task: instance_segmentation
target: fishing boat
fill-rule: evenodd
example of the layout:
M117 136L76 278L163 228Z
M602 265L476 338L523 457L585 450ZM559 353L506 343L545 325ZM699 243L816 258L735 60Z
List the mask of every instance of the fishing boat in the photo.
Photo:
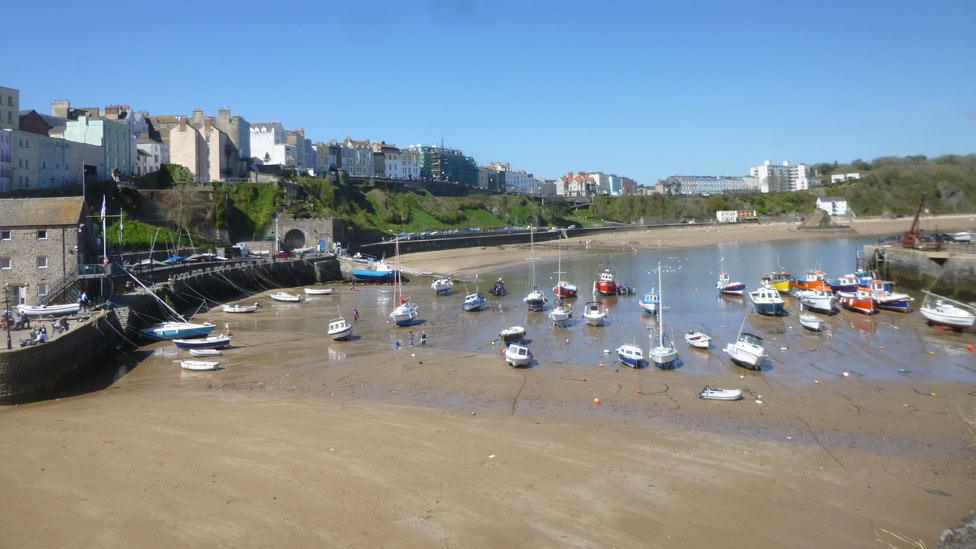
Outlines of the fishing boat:
M826 314L832 314L836 312L836 296L829 291L815 290L803 290L795 289L792 294L806 309Z
M560 301L549 313L549 317L557 326L562 325L572 318L572 307Z
M329 321L327 332L327 335L336 341L345 341L352 337L352 325L340 314L340 316Z
M618 293L618 288L614 274L609 268L607 268L599 274L598 280L594 284L594 293L598 293L606 296L617 295Z
M893 283L889 281L877 280L872 280L869 286L863 286L862 288L870 293L874 301L877 308L899 312L910 312L910 303L915 300L907 294L893 292Z
M720 261L721 271L715 286L719 290L720 294L742 296L746 287L745 283L731 280L731 276L724 268L724 256Z
M367 264L367 268L355 268L350 271L353 277L362 281L373 282L388 281L394 279L396 273L385 261L381 260L372 262Z
M946 326L956 329L964 329L972 327L976 321L976 315L973 308L957 301L923 290L925 297L919 310L929 325L939 325Z
M600 303L591 301L586 303L584 307L583 317L586 324L593 326L601 326L605 323L607 316L606 308Z
M782 316L786 314L784 308L784 301L777 291L768 285L764 285L748 293L751 301L753 302L756 313L768 316Z
M859 288L854 292L842 292L838 293L839 297L838 301L843 308L856 312L870 315L876 312L874 301L871 295L868 291Z
M436 295L446 295L450 293L454 286L454 282L450 276L445 278L440 278L436 279L431 283L431 287L435 292Z
M187 360L180 360L181 367L186 370L197 371L209 371L218 369L220 362L218 361L209 361Z
M740 332L735 342L726 344L724 351L731 359L736 364L752 370L760 370L763 361L767 355L763 346L763 342L762 338L754 334L742 332L740 327Z
M660 368L669 368L673 367L678 357L678 354L672 340L665 344L664 335L664 319L663 290L662 271L660 261L658 267L658 281L660 304L658 315L658 328L659 336L657 345L650 348L648 353L649 357L654 364Z
M770 287L782 294L786 294L790 292L795 282L792 276L787 271L773 271L767 276L762 278L762 284Z
M505 358L507 363L513 367L527 366L531 363L533 356L528 347L524 345L512 344L505 349Z
M307 295L311 295L315 296L322 295L331 295L336 291L332 288L304 288L304 293Z
M288 293L289 292L278 292L272 293L269 297L273 300L281 302L300 302L304 301L304 297L300 295Z
M644 295L639 301L639 305L643 311L649 314L656 314L660 303L659 297L654 288L650 292Z
M829 280L828 283L832 291L836 293L841 292L855 292L859 285L858 277L853 274L846 274L834 279Z
M644 354L642 349L638 345L632 344L624 344L616 349L616 352L619 360L624 364L633 368L640 368L644 361Z
M184 349L216 349L225 348L230 345L231 338L223 334L216 336L212 336L200 338L182 339L174 339L173 342L177 348Z
M419 307L402 294L402 282L400 274L399 255L399 241L397 237L395 241L395 252L394 287L394 299L397 305L389 315L390 319L394 321L397 326L406 326L412 324L419 315Z
M17 306L17 311L22 314L31 317L64 316L78 313L80 309L80 305L76 302L71 304L51 305L26 305L22 304Z
M489 289L489 293L497 297L502 297L506 296L508 292L506 288L502 277L499 277L494 284L492 288Z
M260 306L257 302L252 305L244 305L238 304L224 305L222 308L223 312L228 313L255 313Z
M794 288L803 291L832 292L831 287L825 280L826 273L819 270L812 270L807 272L804 277L795 281Z
M198 357L215 356L219 356L223 353L217 349L204 349L190 349L189 352L191 356Z
M701 349L708 349L710 344L711 337L701 332L690 331L685 334L685 340L690 346Z
M698 394L699 398L709 400L734 401L742 399L742 390L738 389L728 389L714 388L707 385Z
M499 336L502 340L506 344L522 340L526 334L525 328L521 326L513 326L500 331Z
M200 337L206 336L215 329L215 325L210 323L205 323L201 324L182 321L166 321L168 322L157 323L143 328L138 332L143 336L152 339L165 340Z
M554 274L560 278L556 284L552 289L554 295L563 299L578 297L578 290L577 286L561 279L562 275L565 274L561 269L561 240L559 246L557 265L557 270Z
M463 310L469 312L480 310L485 305L486 301L484 295L478 292L466 295L462 305Z

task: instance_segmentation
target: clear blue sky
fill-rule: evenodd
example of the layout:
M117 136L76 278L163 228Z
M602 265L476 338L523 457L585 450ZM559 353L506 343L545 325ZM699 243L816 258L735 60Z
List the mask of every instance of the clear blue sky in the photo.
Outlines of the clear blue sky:
M572 170L603 170L633 177L646 184L670 174L742 174L764 159L818 162L890 155L976 153L976 1L737 2L610 2L475 0L273 2L197 0L193 2L8 2L4 8L5 47L0 58L0 83L22 90L22 106L47 112L51 98L70 98L75 105L123 103L155 113L188 113L196 106L211 112L225 104L251 121L281 120L288 128L303 127L315 141L349 136L404 144L440 142L463 149L482 163L498 159L548 178Z

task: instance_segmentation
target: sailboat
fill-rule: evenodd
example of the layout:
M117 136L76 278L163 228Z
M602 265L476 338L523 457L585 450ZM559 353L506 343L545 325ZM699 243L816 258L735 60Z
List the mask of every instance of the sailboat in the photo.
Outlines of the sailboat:
M394 273L394 295L396 306L389 316L398 326L406 326L412 324L419 314L419 308L406 297L402 295L401 279L399 265L399 243L398 238L395 241L395 253L396 253Z
M678 353L672 341L665 345L664 337L663 302L663 294L662 271L660 261L658 265L659 284L658 282L660 305L658 312L659 338L657 346L652 346L649 350L649 357L659 368L672 368L678 357Z
M535 257L530 257L532 264L532 290L526 296L523 301L528 307L530 311L542 311L545 305L548 300L543 291L538 288L536 282ZM530 231L530 254L534 249L534 229Z
M139 334L150 339L165 340L199 337L206 336L215 329L215 325L211 323L191 323L167 304L130 272L126 269L124 272L151 295L167 310L180 320L178 321L166 321L150 325L140 330Z
M561 279L560 278L552 290L557 297L565 299L577 297L578 291L577 286ZM565 273L561 271L561 240L558 245L558 258L556 275L558 279Z

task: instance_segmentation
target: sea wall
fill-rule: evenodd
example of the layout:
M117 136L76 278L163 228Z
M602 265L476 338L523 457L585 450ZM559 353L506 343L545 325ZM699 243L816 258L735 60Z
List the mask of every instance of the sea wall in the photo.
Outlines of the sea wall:
M121 329L114 311L96 312L89 321L80 324L76 321L70 331L45 344L21 348L15 346L13 350L0 352L0 404L13 404L40 400L57 394L82 380L110 357L120 338Z
M938 252L871 245L864 247L866 268L877 271L883 279L892 280L898 286L915 289L923 289L962 301L976 301L976 254L939 251Z

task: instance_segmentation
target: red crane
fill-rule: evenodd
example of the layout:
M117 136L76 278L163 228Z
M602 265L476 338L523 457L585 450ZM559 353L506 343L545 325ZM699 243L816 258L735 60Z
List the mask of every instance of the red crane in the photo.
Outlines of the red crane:
M928 238L924 237L919 229L920 216L924 202L924 194L919 202L914 218L913 222L910 229L902 234L901 243L903 248L919 249L932 248L934 243Z

